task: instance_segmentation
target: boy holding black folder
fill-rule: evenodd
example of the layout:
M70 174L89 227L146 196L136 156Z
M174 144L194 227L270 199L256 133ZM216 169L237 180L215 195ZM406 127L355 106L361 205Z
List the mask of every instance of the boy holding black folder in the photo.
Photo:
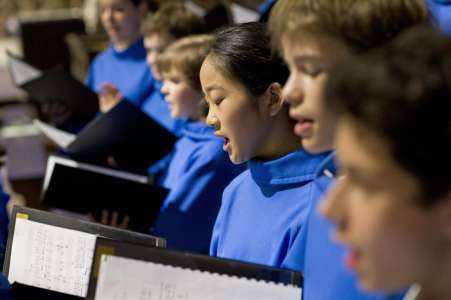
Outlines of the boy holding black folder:
M180 39L169 46L161 56L158 62L164 79L162 91L169 106L172 117L187 119L181 131L181 137L175 145L170 163L158 178L158 182L170 190L152 231L152 234L166 238L168 247L189 251L203 252L207 253L213 227L220 205L222 192L229 182L241 172L244 168L232 164L223 148L223 139L214 136L214 129L205 123L206 111L199 80L199 71L203 60L207 54L215 37L207 35L195 35Z

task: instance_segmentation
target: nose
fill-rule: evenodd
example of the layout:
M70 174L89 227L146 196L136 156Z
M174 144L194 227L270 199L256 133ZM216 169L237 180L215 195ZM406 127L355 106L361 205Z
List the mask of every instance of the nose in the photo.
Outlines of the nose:
M169 89L168 84L166 80L163 80L163 84L160 90L160 92L164 94L165 95L169 94Z
M330 191L327 193L326 197L320 206L320 212L322 215L336 224L338 230L342 230L346 228L348 222L347 219L347 203L349 196L346 192L346 179L337 180L337 181Z
M282 93L283 101L287 103L291 106L295 106L300 104L303 102L303 98L304 96L302 92L301 84L300 80L297 80L295 75L291 73L286 83L283 88Z
M208 125L217 129L219 128L219 121L217 117L215 116L211 107L210 108L209 106L207 115L206 120L207 125Z

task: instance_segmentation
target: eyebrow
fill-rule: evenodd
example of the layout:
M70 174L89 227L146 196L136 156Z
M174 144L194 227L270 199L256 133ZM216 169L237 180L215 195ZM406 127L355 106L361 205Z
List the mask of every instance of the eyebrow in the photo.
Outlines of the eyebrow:
M224 91L225 89L222 87L218 85L212 85L207 87L206 87L205 91L207 92L205 93L208 93L212 91L212 90L219 89Z

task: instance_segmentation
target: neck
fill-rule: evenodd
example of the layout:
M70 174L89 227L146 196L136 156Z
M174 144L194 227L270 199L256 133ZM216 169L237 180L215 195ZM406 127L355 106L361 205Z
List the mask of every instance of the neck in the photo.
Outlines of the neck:
M269 135L262 138L270 142L265 145L264 150L261 155L256 156L260 159L265 160L273 160L284 156L290 153L301 149L298 137L294 135L293 129L293 125L288 117L288 113L285 114L281 111L275 118L273 123L269 125L270 127Z
M114 45L115 49L120 50L125 50L127 49L137 41L141 37L140 34L136 34L135 36L130 38L130 39L118 41L114 42Z

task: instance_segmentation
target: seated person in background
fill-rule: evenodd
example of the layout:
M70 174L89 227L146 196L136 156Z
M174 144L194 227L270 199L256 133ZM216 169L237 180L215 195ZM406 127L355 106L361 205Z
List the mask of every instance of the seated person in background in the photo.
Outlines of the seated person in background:
M215 134L224 138L224 148L233 163L238 164L248 162L249 169L233 180L223 193L221 208L216 221L210 248L210 255L279 267L291 248L293 242L302 227L310 202L310 185L318 165L325 157L321 155L316 156L308 154L303 150L292 130L292 124L282 98L282 87L288 76L288 70L281 60L271 52L269 41L269 36L263 23L246 23L229 27L218 32L216 40L202 66L200 76L203 90L209 105L207 123L215 128Z
M331 72L327 90L327 104L338 116L336 138L337 161L343 178L336 183L321 207L321 212L335 223L335 238L347 246L345 260L347 267L357 275L361 287L368 291L391 292L411 288L405 299L417 300L451 299L451 177L449 173L451 146L451 41L431 28L419 27L404 34L389 46L356 60L347 62Z
M182 250L208 253L212 230L220 205L222 192L232 179L243 171L243 167L233 165L228 158L227 154L222 150L223 140L213 134L214 129L205 124L205 106L199 80L199 71L202 63L209 50L214 38L208 35L195 35L178 40L169 46L160 57L158 62L163 78L162 91L168 104L172 117L178 119L182 118L186 120L181 131L181 136L174 148L170 162L163 175L158 181L162 185L170 190L152 230L152 234L166 238L168 247Z
M230 25L234 22L232 13L230 7L230 5L227 0L200 0L200 4L206 9L206 15L205 13L204 18L206 25L206 31L211 32L223 26Z
M7 210L9 199L9 197L3 190L1 177L0 179L0 265L3 266L4 255L5 253L8 234L9 219L8 208Z
M108 111L112 104L108 98L103 97L103 91L112 85L119 91L124 98L139 106L143 103L153 90L153 80L152 75L146 63L146 51L144 47L144 42L140 31L141 23L147 12L147 5L145 0L100 0L100 13L102 24L111 41L111 44L108 49L98 55L93 61L90 67L86 81L87 86L99 94L99 105L102 112Z
M163 5L155 14L148 16L142 25L141 31L144 37L144 44L147 54L147 62L153 76L153 80L151 86L151 91L140 104L142 110L157 121L166 128L178 136L182 125L183 121L171 118L168 106L161 91L162 81L161 73L156 62L159 56L169 44L180 38L193 34L203 33L205 30L205 25L202 19L189 10L182 4L171 4ZM121 100L124 95L118 89L111 85L108 85L103 94L108 104L104 107L104 111L107 111L116 105Z

